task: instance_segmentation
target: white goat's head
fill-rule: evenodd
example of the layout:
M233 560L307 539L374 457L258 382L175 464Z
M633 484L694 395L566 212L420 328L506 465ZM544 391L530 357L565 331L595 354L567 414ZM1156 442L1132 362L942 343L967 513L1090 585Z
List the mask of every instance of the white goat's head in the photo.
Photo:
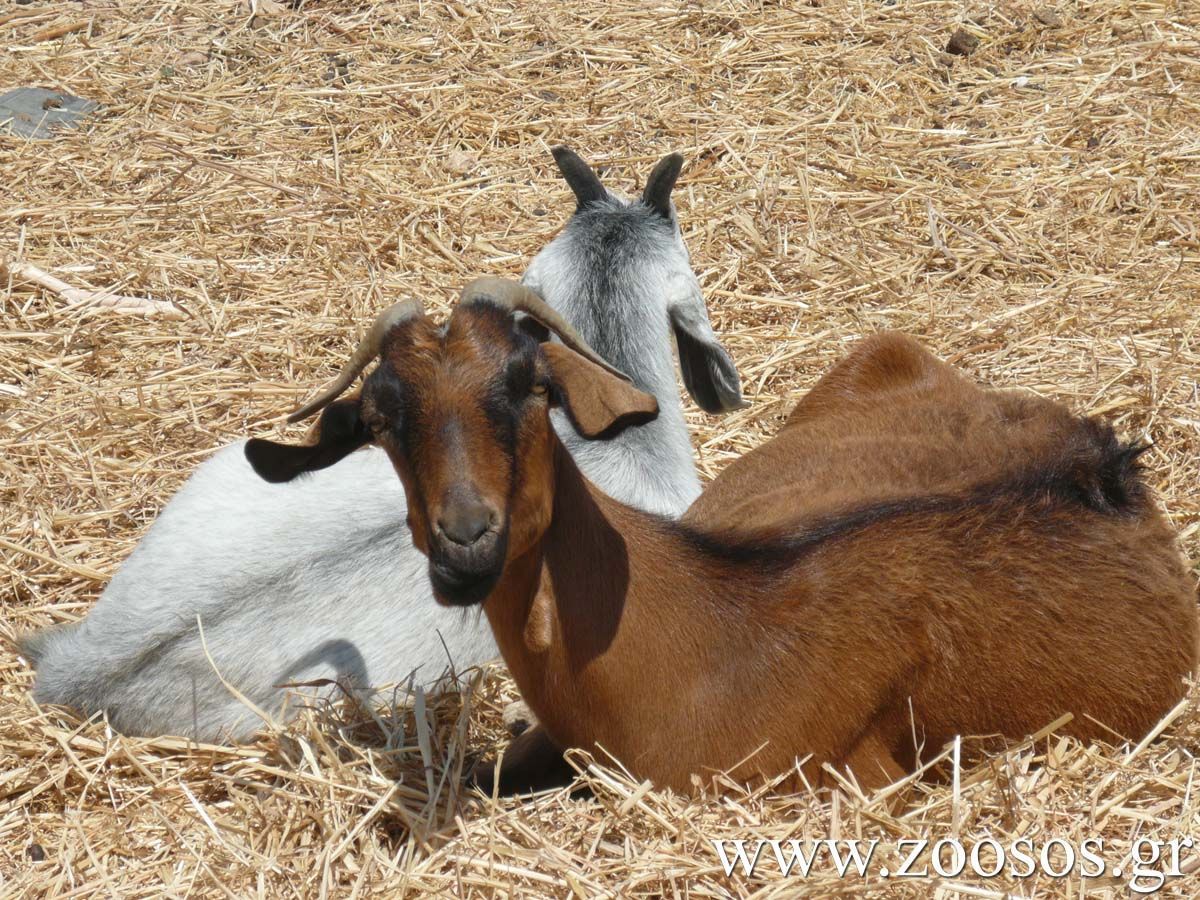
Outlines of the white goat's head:
M670 196L684 161L678 153L666 156L654 167L639 198L633 201L606 189L590 166L571 150L559 146L552 151L559 169L578 200L575 212L561 232L533 260L522 280L577 326L579 332L603 358L622 370L643 373L640 385L661 397L674 393L674 374L660 348L667 342L668 326L675 334L684 385L700 407L711 414L743 407L739 379L734 363L715 337Z

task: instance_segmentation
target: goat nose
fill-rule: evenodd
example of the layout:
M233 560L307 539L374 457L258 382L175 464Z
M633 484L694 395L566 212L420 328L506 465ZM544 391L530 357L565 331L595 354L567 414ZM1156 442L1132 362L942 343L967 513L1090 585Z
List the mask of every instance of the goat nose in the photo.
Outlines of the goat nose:
M443 513L437 523L442 534L454 543L464 546L469 546L475 543L492 527L495 517L491 509L482 503L457 504Z

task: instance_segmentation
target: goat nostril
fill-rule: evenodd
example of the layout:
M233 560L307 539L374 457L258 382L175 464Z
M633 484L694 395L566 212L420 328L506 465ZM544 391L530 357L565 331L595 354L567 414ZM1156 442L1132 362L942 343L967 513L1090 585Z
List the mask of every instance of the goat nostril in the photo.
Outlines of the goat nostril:
M475 543L494 526L497 517L493 511L481 507L451 512L438 519L437 524L439 531L452 542L464 546L469 546Z

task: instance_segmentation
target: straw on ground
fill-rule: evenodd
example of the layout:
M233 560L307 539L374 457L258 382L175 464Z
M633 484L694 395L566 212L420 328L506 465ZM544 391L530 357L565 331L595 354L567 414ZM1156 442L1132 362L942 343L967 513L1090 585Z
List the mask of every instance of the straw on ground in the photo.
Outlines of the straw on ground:
M794 399L865 333L902 328L977 377L1050 394L1155 441L1146 461L1188 556L1200 558L1200 118L1200 10L1167 0L987 4L855 2L708 3L398 2L383 4L107 0L70 10L46 5L0 14L0 84L43 83L102 103L86 127L45 143L0 136L0 256L80 288L172 302L186 318L83 313L11 271L0 283L0 637L81 615L194 464L226 440L263 431L328 377L372 311L407 294L441 310L472 275L516 273L566 218L571 200L552 168L548 147L566 141L626 185L669 150L688 157L676 201L716 326L739 363L751 408L717 421L688 408L701 470L708 476L776 430ZM939 779L864 798L851 782L831 801L759 791L688 800L633 782L612 767L586 767L596 801L554 795L496 806L463 793L462 767L506 737L501 713L515 692L500 669L482 673L475 688L419 700L399 686L366 707L351 699L312 709L291 727L239 748L126 738L28 701L29 670L6 642L0 665L0 895L364 896L373 893L646 897L786 894L801 884L771 868L725 877L712 838L913 837L1104 837L1109 864L1125 862L1136 838L1200 836L1196 777L1200 700L1195 691L1153 741L1081 746L1050 731L983 766L957 771L949 750ZM1081 878L844 879L825 868L802 883L813 893L888 896L1080 896ZM957 29L979 39L965 56L944 52ZM1184 897L1200 890L1195 869L1167 886ZM1098 896L1125 896L1124 880L1087 883Z

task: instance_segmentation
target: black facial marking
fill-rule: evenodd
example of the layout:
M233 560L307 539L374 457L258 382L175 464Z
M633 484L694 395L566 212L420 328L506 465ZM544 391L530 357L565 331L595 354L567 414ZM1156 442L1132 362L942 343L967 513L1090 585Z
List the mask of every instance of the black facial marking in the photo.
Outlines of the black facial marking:
M406 392L404 383L389 365L379 365L367 378L364 385L364 392L369 394L373 405L377 411L391 420L398 421L402 419L406 403Z
M369 401L369 406L375 417L381 418L386 425L387 433L406 450L407 424L411 417L411 406L413 399L404 383L389 365L379 365L364 381L363 397ZM373 423L368 419L368 425Z
M525 409L525 405L531 396L537 379L536 342L525 334L518 332L513 335L512 346L502 374L489 385L483 399L484 412L502 446L512 459L515 452L520 421Z
M506 368L505 379L505 385L509 395L514 403L522 400L532 391L536 370L534 360L531 354L518 351L509 358Z
M539 321L530 316L526 315L518 319L516 323L517 330L522 333L526 334L538 342L543 342L550 339L550 332L548 328Z

